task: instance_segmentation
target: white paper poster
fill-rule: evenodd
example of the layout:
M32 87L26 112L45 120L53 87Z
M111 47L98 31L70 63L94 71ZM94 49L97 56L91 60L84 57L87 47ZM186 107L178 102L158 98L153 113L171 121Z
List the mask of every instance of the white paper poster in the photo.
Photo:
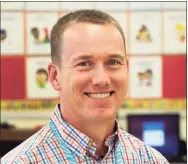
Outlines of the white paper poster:
M51 61L50 57L28 57L27 60L27 88L28 98L42 98L40 99L47 98L57 98L58 96L58 92L53 89L48 79L47 67L49 62Z
M1 39L1 54L6 55L13 55L23 54L24 52L24 32L23 13L19 12L1 12L1 25L0 29Z
M57 21L58 19L58 13L53 13L55 12L50 13L44 12L45 13L40 12L38 13L34 12L30 12L28 13L27 14L27 54L30 55L37 55L50 54L50 35L52 28Z
M138 57L131 57L129 61L130 63L129 83L129 97L132 98L161 98L162 94L162 61L161 57L157 56L146 56L140 57L136 56Z
M161 2L148 2L150 1L144 2L140 2L136 1L138 2L129 2L130 10L160 10L161 8Z
M164 14L164 54L177 54L181 53L186 54L186 12L180 11L165 11Z
M16 1L12 2L7 2L3 1L5 2L1 2L1 10L23 10L24 8L24 3L26 2L14 2Z
M26 10L33 11L58 11L59 9L59 2L25 2L26 4L25 3L26 7Z
M93 3L94 4L93 2L82 1L84 2L70 2L66 1L68 2L60 2L60 10L63 11L73 11L81 9L93 9L94 7Z
M95 8L96 9L98 9L104 11L127 11L128 9L128 2L125 2L121 1L123 2L117 1L119 2L94 2Z
M130 15L130 54L133 55L153 54L157 54L161 53L161 13L159 12L132 12Z

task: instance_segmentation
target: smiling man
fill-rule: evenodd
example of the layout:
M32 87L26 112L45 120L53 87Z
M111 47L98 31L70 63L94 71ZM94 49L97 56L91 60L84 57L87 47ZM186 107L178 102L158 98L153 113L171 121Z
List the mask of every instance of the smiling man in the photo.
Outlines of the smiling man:
M70 13L59 19L53 28L51 35L51 53L52 61L48 66L48 74L49 80L55 90L60 92L60 102L55 108L48 125L44 126L41 130L2 158L2 163L72 163L79 163L122 164L126 163L133 164L168 164L167 160L158 152L133 136L121 130L116 119L116 115L117 109L123 104L127 92L128 82L128 61L126 55L125 40L123 32L117 21L107 14L97 10L81 10Z

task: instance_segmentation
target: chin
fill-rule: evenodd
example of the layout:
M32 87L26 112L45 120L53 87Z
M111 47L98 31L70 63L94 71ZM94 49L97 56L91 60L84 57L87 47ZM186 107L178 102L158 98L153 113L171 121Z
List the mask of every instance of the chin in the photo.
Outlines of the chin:
M97 121L98 120L106 121L109 120L107 121L112 120L115 118L116 118L116 111L115 111L111 109L109 109L99 108L98 111L93 114L93 115Z

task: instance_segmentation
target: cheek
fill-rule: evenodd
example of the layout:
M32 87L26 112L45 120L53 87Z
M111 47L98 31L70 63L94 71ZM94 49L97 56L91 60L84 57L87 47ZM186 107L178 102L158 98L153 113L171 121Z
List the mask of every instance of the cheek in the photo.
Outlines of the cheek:
M127 86L128 80L128 74L124 71L121 71L117 72L111 76L111 78L121 89L123 86Z
M83 93L83 92L87 87L89 84L90 82L91 84L90 80L89 75L88 76L86 72L84 75L84 72L83 74L82 74L77 75L76 73L76 75L72 77L72 81L73 81L72 85L75 89L77 91Z
M89 83L88 80L89 82L89 76L85 73L76 73L78 72L74 73L76 72L69 74L67 77L66 82L67 80L66 85L64 85L65 88L69 88L70 93L80 97L80 93L81 95L83 92L83 91Z
M128 77L127 73L122 71L122 72L117 73L111 78L112 80L112 84L114 85L117 92L118 99L124 99L125 95L126 96L128 89Z
M88 78L84 75L78 74L80 75L76 74L72 74L72 76L69 76L67 79L67 88L65 85L66 89L65 87L66 91L66 94L63 96L66 96L66 99L68 99L70 104L72 104L75 108L76 106L77 110L83 108L84 104L84 97L85 99L84 95L85 87L86 89L88 84L89 84L87 80Z

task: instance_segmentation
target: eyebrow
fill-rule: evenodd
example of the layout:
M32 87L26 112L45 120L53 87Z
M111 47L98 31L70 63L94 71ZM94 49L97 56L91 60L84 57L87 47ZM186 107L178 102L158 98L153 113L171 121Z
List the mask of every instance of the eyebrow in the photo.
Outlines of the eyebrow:
M80 55L75 57L71 60L74 62L78 60L86 60L94 58L94 56L92 55ZM121 61L125 61L125 56L123 56L119 54L108 54L108 58L117 58L121 60Z
M93 58L93 56L91 55L81 55L74 57L72 60L73 62L79 60L85 60Z
M109 53L108 58L118 58L122 61L125 61L125 56L123 56L119 54L110 54Z

